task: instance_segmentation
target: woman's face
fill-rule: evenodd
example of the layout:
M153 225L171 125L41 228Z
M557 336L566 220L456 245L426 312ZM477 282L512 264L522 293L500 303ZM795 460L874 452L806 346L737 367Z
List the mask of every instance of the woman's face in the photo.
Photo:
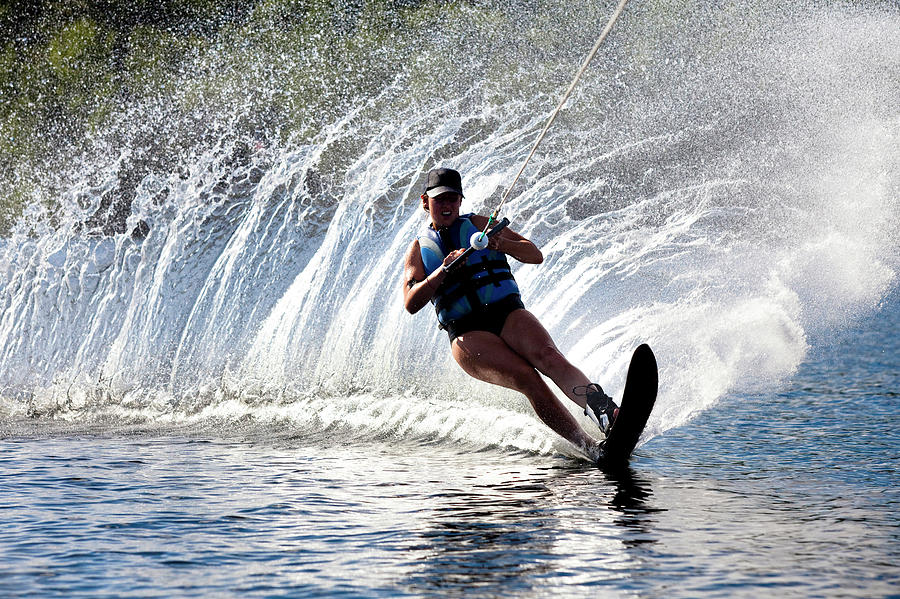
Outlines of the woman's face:
M446 192L434 197L428 197L425 201L426 207L431 217L433 225L437 229L449 226L459 217L459 213L462 197L460 194L453 192Z

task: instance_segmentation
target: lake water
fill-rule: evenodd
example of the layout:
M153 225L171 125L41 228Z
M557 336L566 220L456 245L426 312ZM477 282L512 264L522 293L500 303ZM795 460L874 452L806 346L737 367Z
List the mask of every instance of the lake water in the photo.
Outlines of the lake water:
M9 597L184 597L399 596L532 597L661 596L674 597L829 596L887 597L900 595L900 477L898 473L898 336L900 325L895 297L871 318L822 342L781 390L771 394L725 397L717 406L640 446L626 475L612 476L572 457L488 448L471 451L452 442L342 441L327 434L296 436L287 428L235 423L218 427L118 427L114 424L5 421L0 449L0 594Z

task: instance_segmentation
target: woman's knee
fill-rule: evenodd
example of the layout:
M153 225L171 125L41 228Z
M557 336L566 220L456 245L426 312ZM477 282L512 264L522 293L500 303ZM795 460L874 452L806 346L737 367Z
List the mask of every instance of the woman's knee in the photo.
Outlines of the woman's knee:
M568 366L568 362L564 355L560 352L556 346L551 343L547 343L537 348L534 357L534 365L538 370L546 375L560 371Z
M532 366L523 360L512 363L508 363L499 368L493 369L495 380L490 382L498 382L502 385L523 394L532 400L547 393L549 389L540 375ZM476 377L486 381L484 377Z
M502 379L502 385L526 395L529 399L543 395L547 391L548 387L536 370L529 364L522 359L513 364L506 364L495 371L498 378Z
M533 368L528 368L516 374L517 390L532 399L551 393L548 386L538 372Z

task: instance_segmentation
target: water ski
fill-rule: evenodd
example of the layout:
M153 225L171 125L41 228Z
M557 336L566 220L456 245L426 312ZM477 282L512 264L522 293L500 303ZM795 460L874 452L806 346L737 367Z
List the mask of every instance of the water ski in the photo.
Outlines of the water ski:
M606 438L601 444L604 454L597 462L601 467L610 468L625 466L645 426L655 403L658 387L658 371L655 357L648 344L642 344L635 350L629 367L619 412Z

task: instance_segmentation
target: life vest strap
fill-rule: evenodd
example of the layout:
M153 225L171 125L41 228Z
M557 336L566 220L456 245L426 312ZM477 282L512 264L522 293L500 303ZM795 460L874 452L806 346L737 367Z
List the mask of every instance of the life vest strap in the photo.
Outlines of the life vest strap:
M464 296L468 297L470 305L474 308L482 303L477 294L477 289L491 285L500 286L501 281L514 280L512 273L507 270L505 271L496 271L492 272L487 276L472 280L470 285L456 285L441 294L440 298L435 301L435 307L438 312L450 306Z
M450 286L458 283L461 281L469 280L479 273L486 272L492 274L498 271L504 271L509 272L509 264L505 259L497 258L491 259L484 255L481 260L467 263L451 270L443 282L444 285Z

